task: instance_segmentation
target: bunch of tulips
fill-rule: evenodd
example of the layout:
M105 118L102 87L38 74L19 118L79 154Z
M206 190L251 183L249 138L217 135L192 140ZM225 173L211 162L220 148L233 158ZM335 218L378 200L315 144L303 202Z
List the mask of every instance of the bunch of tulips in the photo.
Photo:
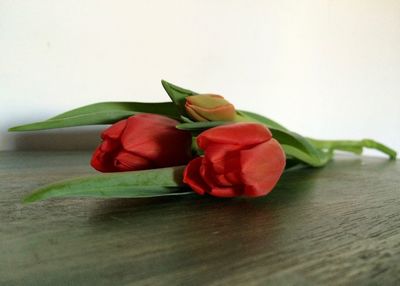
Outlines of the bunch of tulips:
M355 140L319 140L305 137L291 131L274 121L261 115L246 111L238 110L222 96L213 94L199 94L162 80L162 84L173 102L152 103L130 102L106 102L89 105L69 111L44 121L11 128L10 131L28 131L84 125L105 124L112 124L101 133L102 142L93 153L91 165L102 174L56 183L39 189L24 200L28 202L54 197L69 196L114 197L140 197L187 194L188 188L200 195L206 194L219 197L257 197L266 195L275 187L285 169L300 166L323 167L333 158L334 149L360 154L364 147L377 149L385 153L392 159L396 158L396 152L388 147L371 139Z

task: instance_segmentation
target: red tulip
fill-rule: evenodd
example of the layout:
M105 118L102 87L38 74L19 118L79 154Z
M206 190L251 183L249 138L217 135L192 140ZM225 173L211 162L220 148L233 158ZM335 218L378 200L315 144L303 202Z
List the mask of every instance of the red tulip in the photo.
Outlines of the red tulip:
M184 172L184 181L197 193L203 195L207 193L214 196L221 197L245 196L252 197L262 196L268 194L276 184L284 170L285 164L285 153L280 145L272 136L271 132L263 125L255 123L237 123L235 124L223 125L215 128L209 129L202 133L197 138L197 144L204 152L204 156L196 158L189 163Z
M182 131L175 128L178 122L170 118L154 114L138 114L127 119L119 121L104 131L101 136L103 140L102 144L95 150L90 164L99 171L106 172L131 171L181 165L185 164L191 159L191 136L189 132Z

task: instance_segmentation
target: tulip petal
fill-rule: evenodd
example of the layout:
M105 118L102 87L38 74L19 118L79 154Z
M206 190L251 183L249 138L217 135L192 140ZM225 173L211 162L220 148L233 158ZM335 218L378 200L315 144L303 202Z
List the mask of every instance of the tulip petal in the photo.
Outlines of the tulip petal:
M237 180L236 182L232 182L231 178L228 177L227 174L214 174L215 178L215 181L217 181L219 186L226 187L231 186L237 183Z
M246 186L245 193L246 196L259 196L264 195L271 191L278 181L284 170L285 164L285 155L283 150L279 143L274 138L269 141L258 145L253 148L246 150L240 152L241 179Z
M236 113L234 106L232 104L229 104L225 105L212 108L204 108L199 106L193 105L189 105L190 109L186 109L190 115L194 115L190 112L193 111L198 116L207 120L205 121L232 121L235 119Z
M202 165L200 168L200 172L203 178L207 183L211 187L230 187L242 184L240 174L240 161L239 152L231 152L231 154L217 161L211 162L207 156L204 157ZM234 171L229 171L232 169Z
M142 170L149 169L153 168L153 163L149 160L140 156L131 153L124 150L123 150L119 152L117 156L115 156L114 162L114 166L120 171Z
M206 150L205 157L204 161L208 163L207 169L211 170L216 181L218 185L223 186L242 185L240 173L241 172L240 165L240 146L234 145L213 144L208 148ZM228 150L229 151L224 151L226 145Z
M201 122L205 122L209 120L208 119L202 116L195 111L190 105L186 104L185 106L187 113L189 113L191 117L197 121Z
M240 152L232 152L231 154L227 155L223 161L218 163L218 166L222 164L223 171L222 173L227 181L229 181L231 185L243 185L243 182L241 176L241 159Z
M187 184L197 193L201 195L203 195L211 189L208 186L204 181L201 175L200 174L200 167L202 163L203 158L201 157L197 157L189 162L184 171L183 180L183 182Z
M184 177L183 181L187 184L197 193L201 195L208 193L214 196L221 197L232 197L240 195L242 187L228 186L226 187L214 185L214 181L209 181L212 185L210 186L201 173L210 171L203 165L203 157L199 157L189 162L184 172Z
M113 154L108 153L104 152L101 150L101 146L97 147L92 156L92 158L90 163L92 167L101 172L112 172L119 171L114 167L113 160Z
M162 167L186 164L189 160L191 156L190 150L191 142L191 136L189 132L176 129L175 126L178 122L169 118L152 114L140 114L136 116L129 118L124 132L121 137L121 142L124 149L129 152L150 160L154 162L157 167Z
M177 133L176 130L158 130L156 137L148 141L142 142L142 144L138 144L135 146L130 146L126 148L126 144L124 147L131 152L154 161L157 167L161 167L186 164L189 161L191 156L189 147L191 142L190 134Z
M226 197L224 198L240 196L242 193L242 192L240 187L214 187L209 193L214 196L219 197Z
M233 124L222 125L217 128L212 128L207 130L200 134L197 138L197 142L200 148L204 150L208 148L209 145L214 143L227 144L233 144L242 146L244 149L246 146L258 144L265 142L271 139L272 135L268 128L263 125L256 123L235 123Z
M112 152L119 149L121 146L120 142L118 140L108 139L110 138L105 138L103 142L101 143L100 147L101 151L106 152Z
M225 168L225 157L234 156L235 156L236 151L240 150L242 146L230 144L210 144L204 152L206 159L213 165L214 169L217 173L223 173Z
M210 188L219 187L231 186L232 184L225 179L223 175L218 175L215 171L212 164L209 162L204 158L203 157L202 163L200 167L200 174L204 181Z
M204 108L214 108L223 105L231 104L226 100L222 96L213 94L198 94L200 95L196 95L188 96L186 97L186 101L189 105L193 105L200 106Z
M126 127L127 119L126 119L119 121L108 128L102 132L101 137L103 139L107 139L107 138L115 140L119 138Z

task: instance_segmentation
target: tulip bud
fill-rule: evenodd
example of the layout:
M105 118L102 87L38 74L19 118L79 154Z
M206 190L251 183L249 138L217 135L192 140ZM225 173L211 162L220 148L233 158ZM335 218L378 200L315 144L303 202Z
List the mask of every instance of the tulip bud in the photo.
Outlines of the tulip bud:
M188 114L194 119L198 121L234 121L237 116L236 112L235 107L221 96L212 94L204 94L200 95L186 96L186 102L185 107Z

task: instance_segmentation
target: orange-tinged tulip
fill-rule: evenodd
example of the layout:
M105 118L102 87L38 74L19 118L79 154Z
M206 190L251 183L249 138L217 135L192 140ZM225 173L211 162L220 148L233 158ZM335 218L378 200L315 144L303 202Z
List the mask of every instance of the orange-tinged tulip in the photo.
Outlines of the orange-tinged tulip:
M200 95L195 95L186 97L186 102L185 107L187 112L194 120L199 121L234 121L237 116L236 112L235 107L221 96L212 94L204 94Z

